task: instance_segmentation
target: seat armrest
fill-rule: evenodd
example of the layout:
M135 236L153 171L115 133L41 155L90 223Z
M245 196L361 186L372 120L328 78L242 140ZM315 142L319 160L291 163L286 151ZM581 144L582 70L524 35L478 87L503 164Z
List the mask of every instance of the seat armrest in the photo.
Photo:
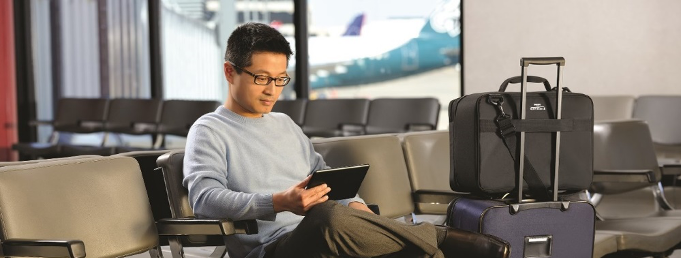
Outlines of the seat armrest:
M594 170L593 182L616 182L639 183L656 183L657 181L654 171L650 170Z
M167 134L178 135L186 135L191 125L180 125L176 126L174 125L170 126L168 125L160 124L156 127L157 133Z
M132 122L130 126L133 130L134 132L141 133L153 133L157 131L157 124L155 123L148 123L136 122Z
M9 239L2 242L2 256L9 256L13 257L17 256L22 257L67 257L80 258L86 256L84 243L80 240L44 240L22 239Z
M343 136L365 135L365 125L361 124L347 123L341 123L343 124L339 124L339 128L342 132Z
M663 165L661 168L662 174L665 175L677 176L681 175L681 164L663 164Z
M409 132L426 131L431 130L435 130L435 128L434 126L430 124L418 123L410 123L408 124L407 124L405 129Z
M183 218L177 219L162 219L156 222L159 235L166 236L177 236L200 235L222 235L224 236L236 234L258 234L258 228L255 220L234 221L226 219L205 219Z
M416 190L412 195L415 203L420 203L441 204L448 205L452 201L461 197L465 196L467 194L448 191L432 190Z
M53 125L53 121L51 120L32 120L30 121L29 122L29 126L33 126L33 127L41 125Z
M79 122L78 120L78 125L84 128L86 128L92 130L96 130L100 129L104 127L104 121L90 120L80 120Z

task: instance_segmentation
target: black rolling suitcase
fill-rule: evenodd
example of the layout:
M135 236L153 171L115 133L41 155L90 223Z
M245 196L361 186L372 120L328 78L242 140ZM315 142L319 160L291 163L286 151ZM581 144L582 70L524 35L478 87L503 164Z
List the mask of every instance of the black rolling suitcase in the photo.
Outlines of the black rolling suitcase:
M498 147L507 152L515 162L515 189L518 193L509 199L491 200L488 195L482 195L481 199L461 198L450 203L446 221L448 226L500 237L510 243L511 249L510 258L550 257L559 258L592 258L594 238L595 211L592 205L587 202L573 201L559 201L558 194L561 163L560 159L561 131L555 130L552 137L555 141L546 148L554 147L546 151L551 153L551 192L541 193L546 188L534 179L528 179L527 175L532 165L525 155L525 131L516 129L511 122L511 117L503 112L501 106L503 98L493 96L488 100L493 104L499 106L496 122L499 137L503 139L504 145ZM561 89L562 68L565 63L564 58L521 58L522 74L520 120L526 120L526 110L527 82L526 69L531 64L536 65L556 64L558 68L558 82L557 89ZM560 122L563 90L555 90L555 117ZM523 182L525 180L534 194L534 200L528 201L523 199ZM586 163L591 164L592 157L587 157Z

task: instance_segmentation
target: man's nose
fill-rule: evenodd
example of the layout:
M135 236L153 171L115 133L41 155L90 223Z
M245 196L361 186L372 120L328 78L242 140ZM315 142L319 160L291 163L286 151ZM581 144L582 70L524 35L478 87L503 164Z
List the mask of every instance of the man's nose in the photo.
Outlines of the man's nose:
M274 90L276 86L275 87L275 82L273 79L270 83L263 85L264 89L263 88L263 92L267 94L271 94Z

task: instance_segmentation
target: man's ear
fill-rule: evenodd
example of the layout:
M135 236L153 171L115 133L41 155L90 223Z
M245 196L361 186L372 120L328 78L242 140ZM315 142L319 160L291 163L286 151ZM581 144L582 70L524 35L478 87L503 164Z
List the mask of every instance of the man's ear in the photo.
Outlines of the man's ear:
M230 84L233 84L235 69L229 62L224 62L223 66L223 70L225 77Z

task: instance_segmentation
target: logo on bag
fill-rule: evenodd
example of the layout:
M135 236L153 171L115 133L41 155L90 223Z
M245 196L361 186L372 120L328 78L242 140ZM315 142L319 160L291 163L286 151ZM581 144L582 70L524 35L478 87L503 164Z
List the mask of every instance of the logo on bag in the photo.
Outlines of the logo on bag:
M530 108L531 111L535 111L535 110L537 111L546 110L545 106L542 105L538 103L536 103L531 107Z

